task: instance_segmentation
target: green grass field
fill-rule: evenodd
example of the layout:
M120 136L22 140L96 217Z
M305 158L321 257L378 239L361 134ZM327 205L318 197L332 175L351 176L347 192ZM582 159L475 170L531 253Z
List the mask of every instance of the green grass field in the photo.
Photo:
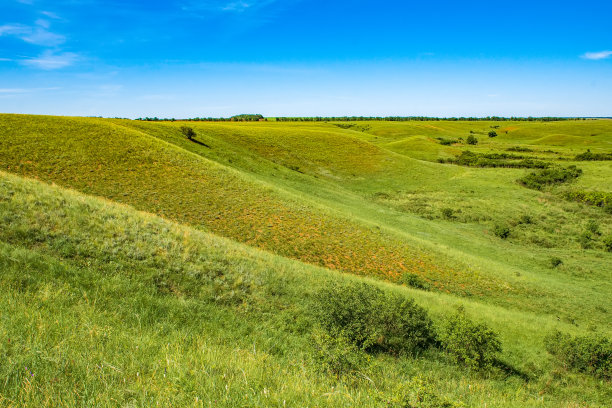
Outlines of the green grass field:
M612 401L609 379L575 371L554 359L545 349L544 338L554 331L611 338L612 256L606 240L612 235L612 208L569 199L569 194L612 194L612 161L576 161L578 153L612 153L612 120L544 122L353 122L349 125L323 122L146 122L112 119L0 115L0 291L2 315L0 326L0 404L7 406L375 406L551 406L609 406ZM339 376L321 369L312 340L317 326L315 293L331 284L360 281L413 299L427 310L437 328L461 305L471 318L497 331L503 347L499 366L483 371L469 370L436 346L416 356L373 353L352 374ZM501 161L492 158L487 168L448 163L465 150L484 155L511 154L509 161L539 160L556 169L575 165L583 171L576 179L536 189L524 187L518 180L539 169L495 167ZM196 131L194 142L184 137L179 128L186 124ZM409 286L414 276L430 290ZM465 143L470 134L478 139L476 146ZM455 141L443 146L441 138Z

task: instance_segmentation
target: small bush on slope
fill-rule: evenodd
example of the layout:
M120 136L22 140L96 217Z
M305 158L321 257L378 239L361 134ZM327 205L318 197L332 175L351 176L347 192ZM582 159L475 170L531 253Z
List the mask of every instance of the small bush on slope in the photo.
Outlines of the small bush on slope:
M412 300L391 292L384 292L380 289L363 283L340 284L335 283L321 290L316 296L317 304L316 316L318 325L332 336L343 336L359 348L366 351L382 351L394 354L405 353L413 354L426 349L434 344L435 335L432 322L423 308L419 306Z
M392 397L384 396L380 399L388 406L402 408L457 408L465 406L461 403L439 396L437 391L424 379L420 376L416 376L409 381L398 386L394 391Z
M484 369L492 367L502 349L497 333L490 329L486 324L473 322L467 317L463 309L459 309L456 313L447 319L441 333L440 339L444 348L457 362L465 365L473 369Z
M563 183L570 181L578 177L582 174L582 170L573 165L566 168L556 168L544 169L537 173L533 172L518 180L525 187L538 190L542 190L545 186Z
M598 377L609 379L612 377L612 342L608 339L602 336L593 335L576 337L556 331L545 338L545 345L548 352L556 357L565 366L574 370L591 374Z

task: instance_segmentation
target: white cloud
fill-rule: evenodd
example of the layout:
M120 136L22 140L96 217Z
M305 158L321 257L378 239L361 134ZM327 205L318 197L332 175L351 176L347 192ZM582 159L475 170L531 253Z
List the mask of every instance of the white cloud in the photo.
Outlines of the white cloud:
M236 1L226 4L227 5L221 7L221 10L226 11L228 11L241 12L247 9L251 6L250 4L243 1Z
M19 24L8 24L0 26L0 36L7 35L12 35L17 36L25 34L31 32L31 28L27 26Z
M54 19L61 19L57 14L52 12L46 11L42 11L41 14L42 14L49 18Z
M612 56L612 51L608 50L604 50L606 51L592 52L586 52L586 53L582 55L582 58L590 60L599 60L606 59Z
M50 24L48 20L42 19L37 19L35 22L35 24L42 27L47 29L48 28L50 27Z
M73 64L78 58L77 54L68 52L56 54L53 51L47 50L37 57L22 60L20 64L46 70L51 70L64 68Z
M65 42L65 36L51 32L46 29L48 27L41 26L37 27L33 27L20 24L8 24L0 26L0 36L7 35L16 37L26 42L37 45L44 46L56 46ZM40 19L37 23L44 21Z

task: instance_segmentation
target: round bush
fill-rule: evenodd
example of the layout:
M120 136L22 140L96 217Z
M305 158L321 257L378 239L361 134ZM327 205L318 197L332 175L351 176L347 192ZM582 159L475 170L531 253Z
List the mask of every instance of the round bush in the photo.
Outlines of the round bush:
M431 346L435 341L435 334L432 322L423 308L415 304L413 300L395 293L385 291L363 283L340 284L334 283L319 292L316 297L316 318L321 328L332 335L341 336L346 338L358 347L366 351L380 351L394 354L403 353L414 354Z

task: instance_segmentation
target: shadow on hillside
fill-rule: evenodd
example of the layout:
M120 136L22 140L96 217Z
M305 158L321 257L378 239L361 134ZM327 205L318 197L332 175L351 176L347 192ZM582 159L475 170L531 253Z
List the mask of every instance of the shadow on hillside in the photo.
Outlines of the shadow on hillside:
M529 374L503 361L499 360L495 360L493 364L494 367L500 370L508 376L514 376L518 377L527 382L531 379Z
M188 139L191 141L195 143L205 147L207 148L211 148L210 146L204 143L194 139Z

